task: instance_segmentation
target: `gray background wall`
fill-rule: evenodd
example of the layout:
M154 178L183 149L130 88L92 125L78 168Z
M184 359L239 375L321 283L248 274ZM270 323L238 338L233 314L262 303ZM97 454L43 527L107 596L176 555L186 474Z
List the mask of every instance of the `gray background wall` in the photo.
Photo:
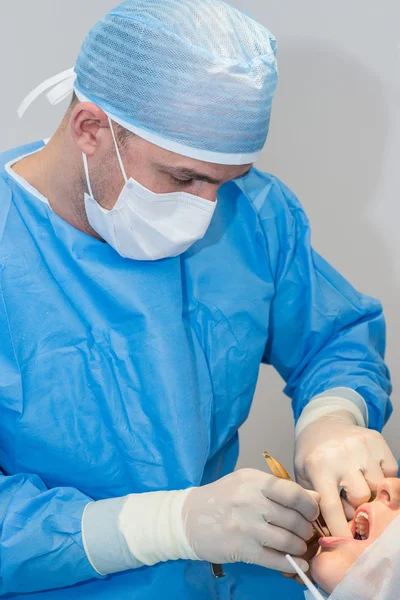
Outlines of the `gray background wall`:
M234 4L251 13L274 32L278 42L281 79L275 103L270 139L258 166L279 176L302 200L312 224L314 247L360 289L383 300L388 322L388 361L393 374L395 414L384 432L396 455L400 459L400 412L397 408L400 391L400 353L398 341L400 336L400 167L400 5L397 0L324 0L235 0ZM0 103L0 150L51 135L62 115L66 105L51 109L43 98L33 106L22 122L18 122L15 110L22 98L41 81L73 65L82 40L92 24L116 4L116 0L42 0L3 1L0 6L0 47L3 58ZM240 466L265 467L261 454L265 448L287 465L291 465L293 448L292 436L293 425L289 400L282 395L282 380L270 369L263 366L251 415L242 430Z

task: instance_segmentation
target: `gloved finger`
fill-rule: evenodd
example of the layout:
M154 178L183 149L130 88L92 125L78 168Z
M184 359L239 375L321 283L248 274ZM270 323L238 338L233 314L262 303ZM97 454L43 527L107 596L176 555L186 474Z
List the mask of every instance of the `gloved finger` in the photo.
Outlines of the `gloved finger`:
M303 478L296 474L296 482L302 487L307 490L312 490L313 488L311 482Z
M347 474L345 478L341 483L346 493L346 499L349 504L355 508L368 501L371 496L371 490L363 474L361 471L355 470Z
M342 503L346 518L349 521L353 519L356 511L354 507L349 504L346 499L342 497Z
M309 521L313 521L318 517L319 511L318 503L309 492L305 490L298 484L290 481L276 478L272 478L267 480L266 484L262 491L265 497L285 507L294 509Z
M380 464L371 458L366 469L363 472L364 477L371 491L376 491L378 484L386 477L382 469Z
M384 474L387 478L393 477L397 477L399 469L399 466L389 447L385 441L384 457L381 463L381 467Z
M347 521L337 485L336 480L327 480L326 475L324 474L317 474L314 478L313 482L316 490L320 493L321 497L320 508L326 523L330 531L333 536L352 537Z
M296 574L281 572L282 576L286 578L293 579L303 587L306 587L304 583L298 575ZM310 574L309 572L308 576L311 580Z
M300 557L305 554L307 550L307 546L304 540L287 530L265 522L265 527L259 527L252 532L253 536L253 539L257 540L263 547L267 547L278 551Z
M295 581L303 587L306 587L305 583L303 581L299 576L300 575L296 575L294 578ZM309 572L308 575L308 576L311 580L312 579Z
M313 539L307 543L307 551L304 555L300 557L304 560L309 564L311 560L315 557L319 549L319 543L317 537L313 536ZM302 585L304 585L302 581L299 576L292 573L286 573L282 572L282 575L287 578L292 578ZM307 576L314 582L310 571Z
M269 508L268 512L264 513L263 517L266 523L288 530L304 540L307 541L313 536L313 528L310 522L305 519L302 515L296 511L283 506L279 504L274 503L272 507Z
M294 569L287 560L284 554L270 548L264 547L256 555L249 557L248 562L271 569L283 572L291 573L295 573ZM292 557L304 572L308 571L309 567L308 563L302 559L297 557Z
M296 574L281 572L281 575L286 578L291 579L292 579L305 588L306 586L302 579L300 578L298 574ZM307 573L306 571L307 576L314 584L316 583L311 574L310 569Z
M307 493L310 494L313 499L315 499L318 504L320 503L321 499L321 497L319 493L314 490L310 489L307 489Z
M309 481L303 479L299 476L297 476L296 479L296 483L297 483L304 489L316 500L319 505L321 498L321 497L319 493L315 491L312 485Z

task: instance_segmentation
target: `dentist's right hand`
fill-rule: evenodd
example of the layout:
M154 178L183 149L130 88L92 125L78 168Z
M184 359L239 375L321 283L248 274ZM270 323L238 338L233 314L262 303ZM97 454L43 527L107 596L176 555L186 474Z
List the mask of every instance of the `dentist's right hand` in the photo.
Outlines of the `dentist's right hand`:
M313 536L313 528L311 522L319 516L319 497L317 493L304 490L300 485L290 481L278 479L273 476L254 469L241 469L209 485L193 488L189 492L183 505L184 530L190 547L199 559L219 564L237 562L250 563L281 571L292 572L293 570L285 558L286 553L299 558L305 554L307 549L306 542ZM300 558L295 560L304 571L308 571L308 564Z

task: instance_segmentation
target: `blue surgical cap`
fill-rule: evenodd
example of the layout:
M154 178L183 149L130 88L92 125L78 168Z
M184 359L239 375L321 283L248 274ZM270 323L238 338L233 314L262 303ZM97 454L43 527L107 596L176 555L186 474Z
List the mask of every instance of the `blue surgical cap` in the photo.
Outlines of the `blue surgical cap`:
M56 104L69 96L73 88L81 101L89 100L97 104L117 123L156 145L188 157L221 164L241 165L254 162L263 148L268 134L272 102L278 80L275 39L269 31L250 16L219 0L126 0L98 22L88 34L80 51L75 68L67 70L43 82L26 97L18 109L20 119L40 94L46 91L49 102Z
M126 0L95 25L86 38L77 59L75 89L79 99L92 101L98 105L113 119L122 126L159 146L196 159L223 164L245 164L254 162L265 144L268 132L272 102L277 83L276 46L275 39L267 29L248 15L219 0Z

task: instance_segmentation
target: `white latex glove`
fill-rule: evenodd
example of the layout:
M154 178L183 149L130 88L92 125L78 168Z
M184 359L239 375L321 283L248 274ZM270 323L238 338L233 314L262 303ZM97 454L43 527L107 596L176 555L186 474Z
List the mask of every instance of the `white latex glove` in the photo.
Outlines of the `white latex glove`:
M396 477L398 469L398 465L388 445L380 433L357 426L353 415L344 411L338 411L315 420L305 427L296 439L295 454L295 463L296 479L304 488L316 490L321 496L321 511L333 536L352 537L344 511L338 488L343 487L348 503L355 508L370 499L371 491L376 491L378 483L385 477Z
M313 528L310 522L316 518L319 513L319 495L307 492L294 482L278 479L261 471L250 469L242 469L206 486L190 489L183 506L183 515L185 531L190 546L199 559L219 564L237 562L253 563L265 567L288 572L293 572L285 557L286 552L298 557L304 555L307 549L305 541L313 536ZM304 571L308 571L308 563L299 558L295 560Z

